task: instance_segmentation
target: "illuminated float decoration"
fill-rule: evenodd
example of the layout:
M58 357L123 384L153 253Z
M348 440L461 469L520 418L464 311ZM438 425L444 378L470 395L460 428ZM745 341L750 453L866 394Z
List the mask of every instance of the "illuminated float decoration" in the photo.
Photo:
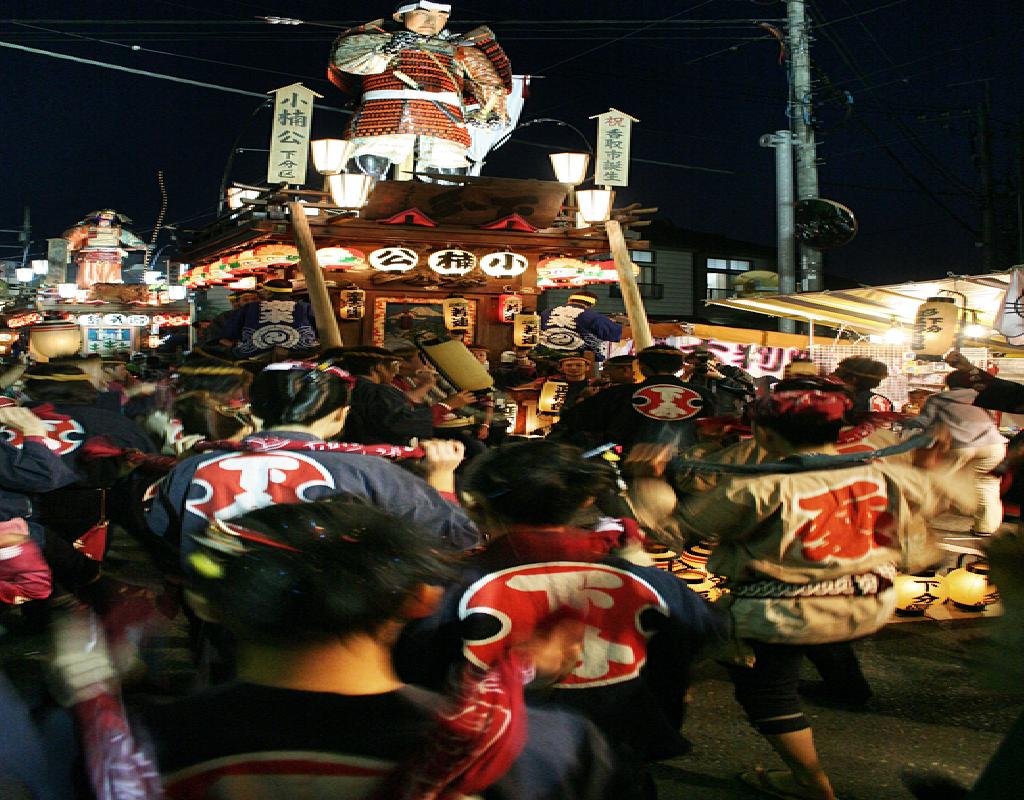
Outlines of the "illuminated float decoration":
M82 345L82 337L80 328L77 324L63 320L39 322L30 328L29 337L30 347L33 352L48 359L63 357L75 356L80 352Z
M413 249L402 247L385 247L371 252L369 256L369 263L376 270L384 272L406 272L411 270L419 264L419 256Z
M564 381L549 380L544 383L541 390L538 401L538 413L550 415L558 415L561 411L567 396L569 388L569 384Z
M514 316L514 327L513 338L515 346L524 348L529 347L535 347L539 342L541 320L540 316L534 313L521 313Z
M363 318L365 314L366 291L356 288L347 288L340 291L338 298L337 312L340 319L345 320L358 320Z
M499 322L507 324L513 324L517 315L521 313L523 309L523 297L513 294L504 294L499 296L498 301L498 311L497 318Z
M358 249L347 247L334 246L317 249L317 259L320 266L325 270L338 271L359 271L368 269L366 255Z
M483 256L480 260L480 268L488 276L494 278L511 278L521 276L529 268L529 261L526 256L509 251L499 251Z
M442 276L462 276L471 272L477 265L476 255L468 251L457 249L445 249L432 253L428 258L428 266L435 273Z
M451 297L443 300L443 307L444 323L447 330L452 331L468 331L471 327L471 310L469 300L462 297Z
M471 352L462 341L439 336L431 332L423 332L415 336L416 343L426 360L433 365L448 382L461 391L482 391L492 388L494 384L493 377Z

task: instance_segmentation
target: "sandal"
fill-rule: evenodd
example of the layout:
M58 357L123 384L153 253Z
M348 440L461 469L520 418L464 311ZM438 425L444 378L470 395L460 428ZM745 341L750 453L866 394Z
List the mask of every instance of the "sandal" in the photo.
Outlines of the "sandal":
M763 767L756 767L755 769L742 772L736 777L750 787L765 794L784 800L819 800L820 795L816 793L809 794L807 790L801 792L788 787L792 782L791 773L787 770L768 770Z

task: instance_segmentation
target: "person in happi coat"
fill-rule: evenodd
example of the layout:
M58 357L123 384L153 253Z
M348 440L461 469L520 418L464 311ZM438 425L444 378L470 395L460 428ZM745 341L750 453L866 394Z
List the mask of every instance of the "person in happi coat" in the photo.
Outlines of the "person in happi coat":
M542 357L552 357L556 359L572 354L592 354L596 362L604 359L603 344L620 341L622 334L621 318L612 318L595 311L599 299L592 292L581 290L572 292L565 303L542 312L540 342L535 352Z
M261 301L243 304L223 323L220 343L232 348L236 356L246 358L257 358L276 355L282 357L309 352L319 346L313 310L309 302L294 300L292 283L281 279L266 281L260 292Z

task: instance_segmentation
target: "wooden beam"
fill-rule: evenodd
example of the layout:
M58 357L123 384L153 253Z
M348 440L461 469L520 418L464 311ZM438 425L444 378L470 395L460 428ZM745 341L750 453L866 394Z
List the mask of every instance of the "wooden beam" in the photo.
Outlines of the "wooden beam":
M316 320L321 343L324 349L344 346L337 320L316 254L316 247L302 203L291 201L288 205L291 218L292 230L300 257L300 262Z
M634 347L637 352L654 344L642 298L637 284L627 246L619 222L614 220L610 220L605 224L611 253L614 259L619 279L620 289L634 339Z

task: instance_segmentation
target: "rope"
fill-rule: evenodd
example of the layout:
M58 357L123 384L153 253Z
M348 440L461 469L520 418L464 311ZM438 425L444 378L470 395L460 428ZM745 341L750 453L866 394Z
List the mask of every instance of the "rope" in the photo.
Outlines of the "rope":
M163 170L157 170L157 179L161 195L161 206L150 240L144 259L143 266L148 267L160 232L165 218L168 204L168 195L164 178L164 174Z

